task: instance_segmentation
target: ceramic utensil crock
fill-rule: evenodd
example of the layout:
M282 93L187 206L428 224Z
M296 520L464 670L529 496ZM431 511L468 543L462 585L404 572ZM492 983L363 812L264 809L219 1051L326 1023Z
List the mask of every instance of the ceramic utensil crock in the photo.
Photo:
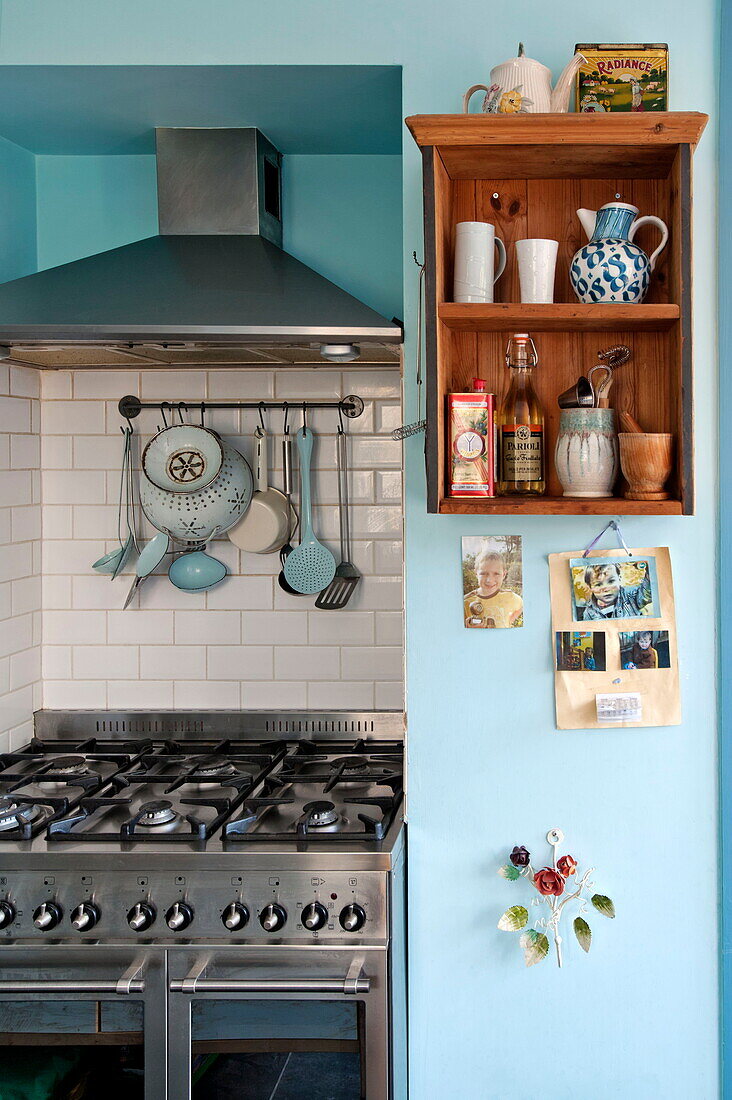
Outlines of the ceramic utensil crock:
M615 424L615 411L608 408L572 408L562 410L560 417L560 428L555 450L555 465L558 478L563 488L565 497L582 498L601 498L610 497L618 474L618 445Z

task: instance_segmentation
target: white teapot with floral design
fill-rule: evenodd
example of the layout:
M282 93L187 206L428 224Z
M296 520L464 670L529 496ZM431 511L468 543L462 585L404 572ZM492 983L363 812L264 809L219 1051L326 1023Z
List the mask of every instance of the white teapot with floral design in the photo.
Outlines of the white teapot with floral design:
M483 89L486 93L482 107L483 113L567 113L574 75L586 58L578 52L563 71L552 90L552 72L538 61L525 56L523 43L519 43L518 56L496 66L490 73L490 85L475 84L463 96L463 112L468 114L470 98L477 91Z

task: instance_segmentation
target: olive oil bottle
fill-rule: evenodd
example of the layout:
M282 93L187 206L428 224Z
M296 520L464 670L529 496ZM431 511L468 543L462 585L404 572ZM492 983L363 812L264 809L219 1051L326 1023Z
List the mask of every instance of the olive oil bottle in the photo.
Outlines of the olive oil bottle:
M508 389L499 407L496 417L498 441L498 491L500 495L542 495L545 491L545 435L543 410L535 392L532 380L532 373L538 362L536 347L528 333L516 333L509 338L506 353L506 361L510 374Z

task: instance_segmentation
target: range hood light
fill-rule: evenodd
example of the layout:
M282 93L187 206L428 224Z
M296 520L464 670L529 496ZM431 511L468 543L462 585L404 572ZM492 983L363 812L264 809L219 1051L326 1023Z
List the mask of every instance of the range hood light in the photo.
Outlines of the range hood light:
M338 363L348 363L360 357L360 347L354 344L320 344L320 353L321 357L331 362Z

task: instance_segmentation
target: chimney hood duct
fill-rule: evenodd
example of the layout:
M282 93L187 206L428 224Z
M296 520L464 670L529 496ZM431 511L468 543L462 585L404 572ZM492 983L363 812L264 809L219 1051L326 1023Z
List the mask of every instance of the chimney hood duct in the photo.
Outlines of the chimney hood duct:
M125 348L141 359L155 359L154 349L184 345L197 353L189 361L203 364L222 361L221 348L228 348L227 362L235 362L230 349L277 347L361 344L368 359L368 346L380 346L380 359L397 357L383 346L402 343L401 323L388 320L281 249L281 153L256 129L156 129L159 235L5 283L0 285L0 345L9 346L13 360L35 362L42 366L73 365L73 349L99 346L115 350L117 363Z

